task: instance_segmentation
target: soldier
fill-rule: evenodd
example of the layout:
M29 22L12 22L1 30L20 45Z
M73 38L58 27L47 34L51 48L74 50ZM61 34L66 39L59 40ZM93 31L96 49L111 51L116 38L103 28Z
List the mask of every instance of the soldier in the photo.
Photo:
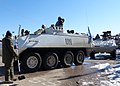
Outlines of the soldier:
M5 67L5 83L14 83L11 81L14 81L18 80L14 78L13 62L15 57L19 57L18 56L14 50L14 49L12 41L12 37L11 39L12 35L9 30L8 32L7 30L6 35L2 40L2 62L4 63Z
M29 35L31 33L27 30L23 33L25 33L25 35Z
M35 34L40 34L45 33L45 29L46 29L45 25L42 25L40 30L39 28L38 30L33 33Z
M64 19L60 17L58 17L58 20L55 25L57 27L59 27L59 29L63 29L63 27Z
M22 29L21 32L21 36L24 36L24 29Z

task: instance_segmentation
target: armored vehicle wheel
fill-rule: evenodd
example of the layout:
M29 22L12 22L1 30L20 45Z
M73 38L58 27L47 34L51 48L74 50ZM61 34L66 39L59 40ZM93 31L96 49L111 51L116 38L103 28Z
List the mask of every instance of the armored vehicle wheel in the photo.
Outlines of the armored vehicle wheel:
M111 54L111 58L109 59L115 60L116 58L116 51L114 51L109 54Z
M24 71L27 72L33 72L38 70L41 66L42 61L41 56L37 53L29 52L31 53L26 53L24 56L21 64Z
M74 56L72 52L71 51L67 51L64 55L61 61L63 66L67 67L71 65L74 61Z
M56 53L50 52L48 53L47 53L43 59L43 65L44 69L53 69L57 67L58 63L58 57Z
M90 59L95 59L95 54L96 53L92 52L90 54Z
M84 52L80 50L81 51L79 51L76 53L74 62L76 65L80 65L84 62L84 58L85 56Z

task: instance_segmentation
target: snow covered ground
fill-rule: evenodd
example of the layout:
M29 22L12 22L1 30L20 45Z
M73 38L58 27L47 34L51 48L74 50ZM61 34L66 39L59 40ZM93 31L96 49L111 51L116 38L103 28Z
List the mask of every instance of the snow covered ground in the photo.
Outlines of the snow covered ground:
M119 62L115 64L106 63L102 64L97 63L99 64L96 65L91 67L92 68L98 68L99 71L98 76L100 80L101 86L120 86L120 62ZM104 76L104 80L103 78Z
M115 61L115 64L105 63L99 63L99 62L95 65L90 68L97 68L99 71L98 70L99 74L98 72L98 77L100 80L101 85L99 86L120 86L120 54L117 54L116 57L117 57ZM108 55L110 54L98 54L97 56L96 54L96 58L101 60L101 58L104 59L110 56Z
M97 60L103 60L111 56L109 55L111 54L105 54L107 53L101 54L100 53L95 55L96 56L96 60L98 61L96 65L90 67L93 68L97 68L98 70L98 75L97 76L99 77L97 77L100 81L101 85L99 86L120 86L120 50L117 50L116 55L116 60L113 60L116 62L114 64L108 63L110 62L106 63L101 63ZM87 82L83 84L87 84L85 86L92 84L92 82L87 83L89 82ZM89 60L90 58L91 57L86 57L85 60Z

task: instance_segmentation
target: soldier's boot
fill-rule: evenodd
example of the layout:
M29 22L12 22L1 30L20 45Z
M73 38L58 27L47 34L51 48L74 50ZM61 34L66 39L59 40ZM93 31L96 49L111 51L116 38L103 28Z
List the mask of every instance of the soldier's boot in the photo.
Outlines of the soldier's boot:
M13 71L15 70L11 69L10 70L10 80L15 81L18 79L14 77L14 72Z

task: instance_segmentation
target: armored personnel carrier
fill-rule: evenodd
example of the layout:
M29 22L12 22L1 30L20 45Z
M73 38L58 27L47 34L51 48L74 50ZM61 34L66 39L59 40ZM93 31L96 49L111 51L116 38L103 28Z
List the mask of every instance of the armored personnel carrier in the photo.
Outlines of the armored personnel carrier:
M120 33L118 34L116 34L115 37L115 41L118 46L118 49L120 49Z
M91 59L95 59L95 54L98 53L110 53L111 56L110 59L116 59L116 49L118 46L117 47L116 42L113 36L111 36L111 31L110 31L103 32L103 35L101 35L102 37L101 39L98 33L94 39L93 38L92 47L92 52L90 54Z
M17 38L13 40L13 41L15 45L17 41L19 55L19 59L21 64L21 68L25 71L28 72L32 71L36 71L40 69L41 68L48 69L52 69L56 68L59 64L63 66L64 67L70 66L73 62L76 65L81 65L84 61L84 57L88 55L89 55L89 51L91 50L91 45L92 44L88 43L89 39L88 35L84 33L74 33L74 31L68 31L68 33L64 33L63 30L64 29L59 28L55 29L57 28L53 26L48 28L43 28L36 31L35 32L34 34L31 34L27 32L27 34L22 34L22 35L17 37Z

